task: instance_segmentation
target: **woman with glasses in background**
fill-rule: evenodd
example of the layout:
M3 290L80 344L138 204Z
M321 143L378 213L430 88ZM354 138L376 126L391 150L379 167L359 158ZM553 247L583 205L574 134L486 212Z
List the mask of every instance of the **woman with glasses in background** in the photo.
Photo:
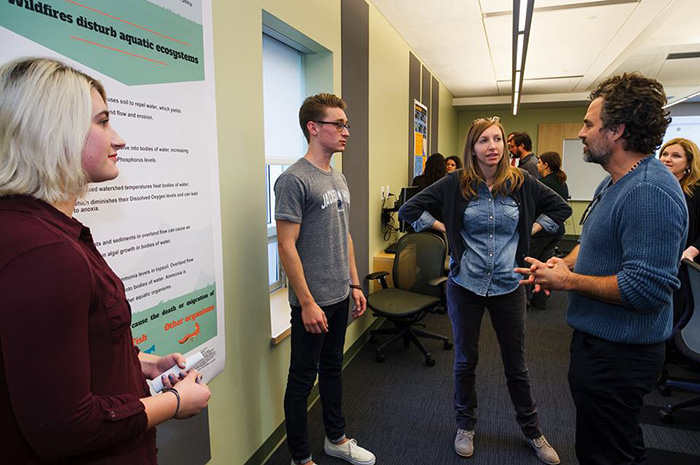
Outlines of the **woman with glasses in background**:
M679 182L683 191L687 205L689 218L687 239L685 248L682 254L682 259L697 261L700 251L700 188L700 150L694 142L684 138L675 138L665 143L661 148L659 158L676 178ZM680 267L679 278L681 282L681 289L674 291L674 327L681 327L686 321L681 321L685 312L685 296L689 288L689 283L687 273L684 267Z
M526 301L525 290L519 283L521 276L513 271L515 267L525 266L524 258L528 255L531 234L543 229L554 232L570 215L572 210L561 197L519 168L511 167L508 157L504 157L505 133L498 117L474 120L468 132L464 152L464 169L449 174L408 201L399 211L399 216L419 231L430 228L447 233L450 251L450 274L447 284L448 313L452 322L455 344L454 380L455 384L454 403L456 414L457 432L454 443L456 453L467 458L473 454L477 400L475 382L479 338L482 316L487 307L498 339L510 396L516 412L516 418L527 441L542 461L549 464L559 464L559 456L541 432L536 405L532 395L524 348L525 344ZM442 210L444 222L438 221L428 212L437 209Z

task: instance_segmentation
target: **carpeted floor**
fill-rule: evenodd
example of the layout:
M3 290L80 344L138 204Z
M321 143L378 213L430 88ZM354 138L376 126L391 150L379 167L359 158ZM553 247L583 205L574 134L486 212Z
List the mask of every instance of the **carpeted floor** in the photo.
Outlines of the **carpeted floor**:
M344 370L344 405L349 435L376 454L378 464L415 464L508 465L540 463L523 440L508 396L497 342L487 313L482 326L477 383L479 403L474 455L468 459L461 458L452 450L455 429L452 406L452 375L453 351L444 351L439 341L427 341L426 345L438 363L433 367L425 367L421 353L414 347L405 350L400 341L387 350L385 363L374 362L374 345L368 343ZM548 311L535 310L529 311L526 348L534 396L538 403L541 426L545 435L558 452L563 463L575 464L574 440L575 412L569 393L566 376L569 358L568 353L571 331L565 322L566 294L556 292L550 300ZM661 424L657 417L658 409L670 402L677 402L689 398L690 394L674 392L672 397L663 397L656 391L648 396L643 415L643 427L650 458L650 465L700 465L700 408L677 413L674 425ZM314 459L321 465L339 465L347 462L326 456L323 451L323 431L320 402L316 402L309 412L309 429ZM425 321L430 331L452 336L448 315L430 315ZM266 463L270 465L290 464L290 456L285 443L280 446Z

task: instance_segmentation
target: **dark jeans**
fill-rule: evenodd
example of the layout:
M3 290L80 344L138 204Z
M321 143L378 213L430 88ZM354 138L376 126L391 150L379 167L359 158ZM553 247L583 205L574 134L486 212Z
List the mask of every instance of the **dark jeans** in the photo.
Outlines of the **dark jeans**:
M615 343L578 331L574 331L570 352L569 382L572 396L577 410L576 425L576 454L581 465L609 465L647 464L647 456L639 420L644 395L653 389L664 362L665 350L664 342L646 345Z
M314 334L307 332L303 325L300 307L291 306L291 361L284 401L285 418L288 444L293 460L303 460L311 457L307 426L308 397L318 374L319 378L319 389L326 435L331 441L344 437L345 421L342 411L342 380L341 376L344 344L349 310L349 297L341 302L321 308L325 312L328 323L328 333Z
M510 397L515 409L517 421L526 437L532 439L542 435L539 425L536 405L531 393L530 380L525 358L525 323L526 319L525 292L522 286L507 295L481 297L463 288L449 278L447 286L448 312L453 326L455 353L454 374L455 391L454 400L457 427L461 429L474 430L476 420L477 396L475 386L475 372L478 360L478 345L483 311L488 307L490 317L498 339Z
M559 235L553 236L549 235L541 236L536 235L531 238L529 250L529 256L533 257L542 262L545 262L554 256L555 249L563 236ZM527 293L527 298L531 303L534 306L539 309L546 309L547 301L548 298L544 292L533 293L533 284L526 287Z

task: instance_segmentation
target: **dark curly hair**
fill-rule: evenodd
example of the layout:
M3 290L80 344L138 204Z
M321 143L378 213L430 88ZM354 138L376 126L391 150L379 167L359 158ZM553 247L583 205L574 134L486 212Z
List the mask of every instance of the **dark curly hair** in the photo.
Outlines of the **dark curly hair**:
M657 80L645 77L637 72L610 77L602 82L598 86L590 95L590 99L602 98L603 102L601 114L602 125L607 129L613 129L624 123L625 129L622 137L624 140L624 150L647 154L651 154L661 145L666 130L671 120L668 111L662 108L668 102L663 86Z
M456 169L462 169L463 165L461 158L455 155L451 156L446 157L446 162L450 161L451 160L455 163L456 167Z
M515 146L518 147L523 144L525 151L529 152L532 151L532 142L531 138L527 132L514 132L513 135L513 141Z

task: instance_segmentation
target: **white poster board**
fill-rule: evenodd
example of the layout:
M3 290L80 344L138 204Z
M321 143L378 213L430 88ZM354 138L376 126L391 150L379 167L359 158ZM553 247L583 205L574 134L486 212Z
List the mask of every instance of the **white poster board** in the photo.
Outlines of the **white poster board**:
M177 351L186 354L201 350L206 359L199 367L207 381L223 369L225 349L221 238L211 16L211 0L188 1L172 0L69 1L49 0L41 2L6 0L0 2L0 59L2 63L21 56L41 56L57 58L100 80L106 88L112 125L128 144L118 157L119 177L109 182L91 185L87 197L77 204L74 217L91 228L97 248L124 283L131 306L134 342L142 351L161 355Z
M583 142L579 139L566 139L563 141L562 164L562 168L567 175L567 183L569 190L571 201L592 201L595 190L601 182L608 174L600 165L584 161L583 156Z

